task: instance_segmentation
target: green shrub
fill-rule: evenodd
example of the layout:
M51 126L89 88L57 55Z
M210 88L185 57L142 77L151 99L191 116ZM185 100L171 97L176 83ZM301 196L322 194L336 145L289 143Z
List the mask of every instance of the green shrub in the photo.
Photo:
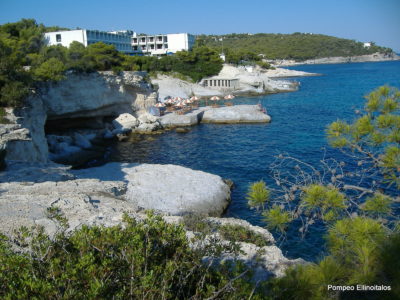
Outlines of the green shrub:
M265 182L261 180L261 181L256 182L251 184L248 191L246 199L248 200L248 202L249 206L258 209L262 208L263 210L266 203L269 199L270 197L270 193L266 186Z
M195 214L187 214L182 217L182 223L184 227L188 230L204 234L210 234L213 230L213 228L207 220L205 219L206 217L205 215Z
M218 231L223 238L229 241L236 242L241 242L252 243L259 247L262 247L270 245L270 242L261 234L255 232L243 226L226 224L227 225L222 225L218 227Z
M24 99L28 96L29 92L28 88L23 82L17 81L11 81L6 83L5 83L3 87L1 88L0 93L1 97L0 106L11 107L17 107L22 106L23 102Z
M265 210L262 214L269 230L277 230L281 233L284 233L288 225L292 220L292 219L289 213L281 208L280 206L276 205L275 204L272 208Z
M33 231L23 228L17 232L13 241L21 247L28 247L28 252L15 252L11 246L11 242L6 236L0 236L0 298L7 299L203 299L213 297L220 299L247 298L254 290L255 286L250 280L251 272L247 270L243 264L236 262L217 265L205 263L202 258L206 252L208 257L219 256L219 252L209 252L213 248L192 250L182 227L165 223L161 217L150 214L144 222L138 222L131 218L125 217L125 225L109 227L96 226L92 227L84 226L68 235L63 230L52 239L40 228ZM48 211L49 216L60 217L60 212L56 208Z
M50 58L50 59L46 61L39 66L33 70L33 73L36 78L41 81L50 81L54 82L59 81L65 78L64 74L66 70L66 67L62 61L57 58Z
M267 63L269 62L260 61L258 63L257 61L257 66L258 64L261 68L269 70L267 69L271 69L271 64Z

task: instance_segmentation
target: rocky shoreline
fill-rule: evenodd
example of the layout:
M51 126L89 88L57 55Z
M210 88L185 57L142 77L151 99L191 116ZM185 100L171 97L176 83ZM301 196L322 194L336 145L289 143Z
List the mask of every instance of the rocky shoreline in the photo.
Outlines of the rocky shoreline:
M394 53L385 54L383 53L373 53L375 54L363 55L359 56L339 57L329 57L316 59L312 59L303 61L287 60L275 60L270 62L276 67L287 66L291 66L309 64L335 64L346 63L369 62L395 61L400 60L400 56Z
M53 163L59 160L84 156L114 138L122 139L129 133L152 133L179 126L191 126L200 122L229 123L270 122L271 118L256 105L235 105L227 107L204 107L187 114L170 113L158 118L151 115L146 111L155 104L158 96L144 74L136 72L123 72L118 75L108 71L90 74L68 74L67 80L54 84L27 100L27 105L20 109L9 109L7 117L11 124L1 125L0 132L1 155L6 164L0 175L0 188L2 192L0 198L0 232L10 234L21 226L41 225L51 235L58 230L57 225L47 214L49 208L59 208L69 221L69 231L84 225L97 225L112 226L120 223L123 214L127 213L138 219L143 218L143 210L155 210L173 222L187 214L220 217L230 203L230 186L219 176L174 165L162 165L110 163L96 168L73 170L68 166ZM240 243L243 253L240 258L257 271L260 276L282 276L285 269L290 265L305 262L301 260L290 260L284 257L267 230L252 226L245 221L233 219L229 222L243 226L258 233L262 232L272 245L261 247L246 242ZM275 91L286 91L286 85L281 90L277 88L282 82L276 80ZM255 89L244 86L241 92L251 92ZM210 222L219 223L229 221L214 219L206 219ZM266 78L264 74L256 74L255 79ZM242 73L243 80L252 75ZM220 259L230 259L228 254ZM194 233L187 229L188 236ZM212 234L218 236L218 231ZM250 86L249 81L245 85Z
M249 95L258 95L285 92L292 92L298 90L298 82L275 78L283 77L316 76L321 74L311 73L300 71L277 68L274 70L266 70L257 66L248 68L244 67L237 67L225 63L218 76L219 77L235 79L239 80L239 84L238 88L228 90L222 87L214 87L212 88L204 86L202 84L185 81L181 79L165 75L159 75L151 79L152 83L157 87L158 95L158 100L162 102L169 97L177 97L188 98L194 95L199 97L222 96L229 94L244 96Z
M203 216L201 222L209 222L215 230L204 238L216 238L222 243L226 242L218 230L219 226L229 224L251 231L263 237L268 245L264 246L256 245L250 242L239 242L242 253L236 258L243 261L255 271L255 277L264 279L270 276L283 276L285 270L291 265L306 263L301 259L290 260L283 256L282 252L275 244L274 238L266 229L250 225L247 221L231 218L210 218L206 216L221 216L230 202L230 188L219 176L174 165L129 164L119 163L110 163L100 167L80 170L71 170L67 167L51 163L46 164L10 162L7 169L0 173L0 188L2 192L0 199L0 232L10 235L21 226L43 226L48 234L53 235L59 230L59 224L48 215L48 209L59 209L68 221L67 232L80 228L84 225L112 226L120 224L125 213L138 220L145 218L144 209L151 209L162 214L167 222L178 224L182 223L182 216L189 214L198 214ZM226 253L221 256L221 260L232 259L232 254ZM195 233L187 228L187 238L193 237Z

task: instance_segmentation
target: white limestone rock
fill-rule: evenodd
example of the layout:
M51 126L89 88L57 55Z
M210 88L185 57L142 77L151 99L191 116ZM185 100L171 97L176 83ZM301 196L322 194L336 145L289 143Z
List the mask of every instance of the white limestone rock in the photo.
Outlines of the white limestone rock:
M41 99L27 99L27 105L24 107L19 109L15 109L10 112L10 119L16 123L11 126L16 126L13 131L8 131L8 137L2 136L6 141L7 149L6 160L14 160L30 162L48 162L48 149L44 131L44 127L46 120L46 113Z
M206 109L202 118L202 122L209 123L266 123L271 121L271 117L261 111L257 105L237 105L233 106L230 106L215 108Z
M129 129L129 130L137 126L138 125L138 121L137 118L132 115L128 113L124 113L120 115L117 118L112 121L112 123L115 129Z
M254 270L253 279L255 281L266 280L271 277L283 277L288 267L298 264L306 264L307 262L300 258L291 260L285 257L280 249L276 245L260 247L250 243L239 242L242 253L236 258L242 261ZM229 260L233 260L234 258L230 252L222 255L219 261Z
M138 119L140 123L153 123L157 121L158 119L158 118L146 112L146 113L141 114Z
M204 108L200 108L193 111L189 113L187 113L183 115L179 115L173 112L172 113L168 113L164 115L159 118L160 122L163 127L170 127L191 126L196 125L200 122L204 112Z
M150 133L159 129L161 129L161 127L159 123L157 122L153 123L142 123L136 128L135 128L134 132L141 133Z
M221 215L228 205L230 200L230 189L219 176L174 165L144 164L139 165L129 164L110 163L101 167L82 170L77 170L73 172L78 178L98 178L101 180L125 180L129 186L125 197L135 208L152 209L168 214L175 215L180 215L191 212L217 216Z
M46 93L42 97L45 106L47 110L47 115L49 119L53 119L73 117L89 117L119 115L122 113L132 113L135 109L135 101L139 94L142 95L144 100L152 93L152 89L144 79L144 75L138 72L122 72L121 75L115 75L111 72L97 72L88 74L69 74L67 79L51 86ZM146 102L141 104L146 107Z

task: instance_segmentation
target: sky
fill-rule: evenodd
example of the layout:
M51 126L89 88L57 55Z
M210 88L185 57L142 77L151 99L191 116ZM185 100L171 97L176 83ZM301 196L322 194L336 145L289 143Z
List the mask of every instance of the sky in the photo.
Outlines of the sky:
M34 18L39 23L49 26L57 25L62 27L107 30L105 31L128 29L141 33L155 34L160 33L177 33L186 32L194 34L259 33L290 33L297 32L318 33L365 42L372 41L381 46L389 47L400 53L400 0L247 0L203 0L199 1L181 0L111 0L107 1L99 0L24 0L0 0L0 24L17 21L23 18Z

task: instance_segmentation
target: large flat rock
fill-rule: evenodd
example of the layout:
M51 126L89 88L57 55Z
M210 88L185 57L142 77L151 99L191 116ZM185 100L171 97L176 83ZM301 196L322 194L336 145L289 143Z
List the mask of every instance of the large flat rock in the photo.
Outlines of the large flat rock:
M182 215L188 213L198 213L216 216L220 216L227 207L230 200L230 189L226 183L219 176L175 165L145 164L136 165L128 164L111 163L101 167L82 170L73 172L80 178L89 178L96 176L101 180L124 180L127 184L127 191L125 195L125 199L130 202L135 209L152 209L173 215Z
M59 207L68 219L71 230L83 224L91 225L100 224L108 226L114 225L119 223L124 212L134 213L142 209L152 209L166 214L177 215L188 213L200 213L215 216L221 215L228 205L230 198L230 189L219 176L174 165L126 164L112 163L96 168L72 171L65 167L54 164L27 164L19 163L9 165L6 171L0 172L0 232L9 233L21 226L28 226L36 224L44 225L49 232L55 232L57 226L46 215L47 208L54 206Z
M271 117L261 111L257 105L236 105L234 106L230 106L215 108L210 108L205 111L202 118L202 122L207 123L266 123L271 121Z
M166 128L185 126L190 126L197 125L201 120L202 116L204 112L204 109L197 109L183 115L179 115L175 112L167 113L163 116L159 118L161 125Z

